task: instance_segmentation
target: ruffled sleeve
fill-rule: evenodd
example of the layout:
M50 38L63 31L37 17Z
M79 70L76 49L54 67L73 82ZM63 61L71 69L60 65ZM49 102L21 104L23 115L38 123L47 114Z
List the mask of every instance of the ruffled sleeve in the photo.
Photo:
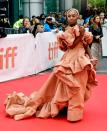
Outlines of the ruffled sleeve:
M75 37L78 37L80 35L79 28L77 25L73 27L68 27L64 33L63 33L58 36L57 37L59 47L61 50L66 51L68 47L69 48L72 47L73 44L75 39L77 38Z
M62 51L66 51L67 49L67 47L65 39L63 39L62 35L58 35L57 38L58 45L59 47Z

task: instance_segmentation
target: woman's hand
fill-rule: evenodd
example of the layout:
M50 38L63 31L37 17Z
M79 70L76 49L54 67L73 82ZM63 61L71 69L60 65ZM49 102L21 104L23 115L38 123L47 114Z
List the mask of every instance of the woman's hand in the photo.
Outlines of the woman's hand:
M90 60L93 66L97 66L96 65L98 62L99 61L95 58L91 58Z
M80 36L83 36L85 32L85 30L84 26L80 26L79 28Z

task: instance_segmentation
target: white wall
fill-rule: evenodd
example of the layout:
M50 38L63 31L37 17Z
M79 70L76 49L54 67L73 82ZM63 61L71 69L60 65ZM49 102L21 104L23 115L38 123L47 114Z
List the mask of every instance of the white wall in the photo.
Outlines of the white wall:
M73 4L73 0L65 0L65 10L70 9L68 8L72 8Z
M38 16L39 15L42 13L43 13L43 0L23 0L23 6L24 12L24 16L32 17L32 15Z
M75 0L59 0L60 4L59 2L60 8L60 10L64 10L62 11L69 9L70 7L71 9L73 5L73 1Z

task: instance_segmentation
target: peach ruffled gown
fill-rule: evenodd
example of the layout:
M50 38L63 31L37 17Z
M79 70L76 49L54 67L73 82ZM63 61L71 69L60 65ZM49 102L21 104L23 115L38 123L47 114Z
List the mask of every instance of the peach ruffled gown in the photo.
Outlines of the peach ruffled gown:
M20 107L15 106L17 107L14 108L13 103L9 102L9 98L6 102L6 113L11 116L12 116L17 120L25 118L31 116L35 114L36 117L45 118L50 117L54 117L58 115L59 111L65 107L67 107L67 120L72 121L77 121L82 119L83 117L84 107L84 103L90 96L92 88L96 83L95 76L95 71L88 56L85 52L84 45L83 47L84 41L85 39L85 44L90 44L92 40L92 34L88 32L87 31L84 35L84 39L77 44L75 48L72 49L72 46L75 39L80 35L79 32L79 28L77 25L73 27L68 27L66 31L62 35L58 36L58 38L59 48L60 48L65 51L65 52L62 58L59 63L55 67L53 71L50 76L38 92L36 92L32 93L29 97L29 99L27 98L28 103L26 104L23 103L22 105L20 104L25 109L24 111L20 111ZM15 105L19 105L19 104L16 99L15 104ZM12 99L16 98L13 95ZM14 111L19 110L16 112Z

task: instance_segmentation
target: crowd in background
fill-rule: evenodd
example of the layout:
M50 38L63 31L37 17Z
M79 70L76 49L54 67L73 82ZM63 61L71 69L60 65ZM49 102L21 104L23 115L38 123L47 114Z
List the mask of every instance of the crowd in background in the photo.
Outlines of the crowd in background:
M21 33L33 33L34 37L36 33L41 32L48 32L55 29L62 30L64 31L66 26L67 26L66 17L66 11L63 13L57 13L53 12L47 15L47 16L44 14L39 15L41 16L35 16L35 15L30 19L29 17L25 17L22 15L20 15L18 20L12 25L10 25L10 23L8 19L9 18L4 18L0 20L0 27L10 28L14 28L15 29L20 30ZM80 17L79 17L77 22L78 24L83 26L87 29L90 29L91 25L95 23L94 18L95 15L99 16L100 20L100 24L103 25L105 23L107 23L107 16L106 11L102 8L89 8L89 6L84 14L85 15L81 15L80 13Z
M35 15L30 19L29 17L25 17L22 15L20 15L18 20L12 25L11 26L8 18L6 18L0 19L0 27L11 28L17 29L21 29L22 33L25 33L32 32L34 28L34 26L38 25L37 26L36 28L35 26L35 30L37 27L37 31L39 26L40 27L41 25L42 29L44 26L44 31L47 32L57 28L60 30L64 30L65 26L67 25L66 18L66 11L63 13L57 13L53 12L47 15L47 16L44 14L39 15L41 16L35 16ZM80 16L78 20L78 24L80 25L84 25L85 28L89 27L92 23L92 17L93 19L95 15L99 15L101 23L102 24L106 23L107 21L107 17L106 10L105 10L102 8L87 8L85 14L84 12L83 17L80 13Z

